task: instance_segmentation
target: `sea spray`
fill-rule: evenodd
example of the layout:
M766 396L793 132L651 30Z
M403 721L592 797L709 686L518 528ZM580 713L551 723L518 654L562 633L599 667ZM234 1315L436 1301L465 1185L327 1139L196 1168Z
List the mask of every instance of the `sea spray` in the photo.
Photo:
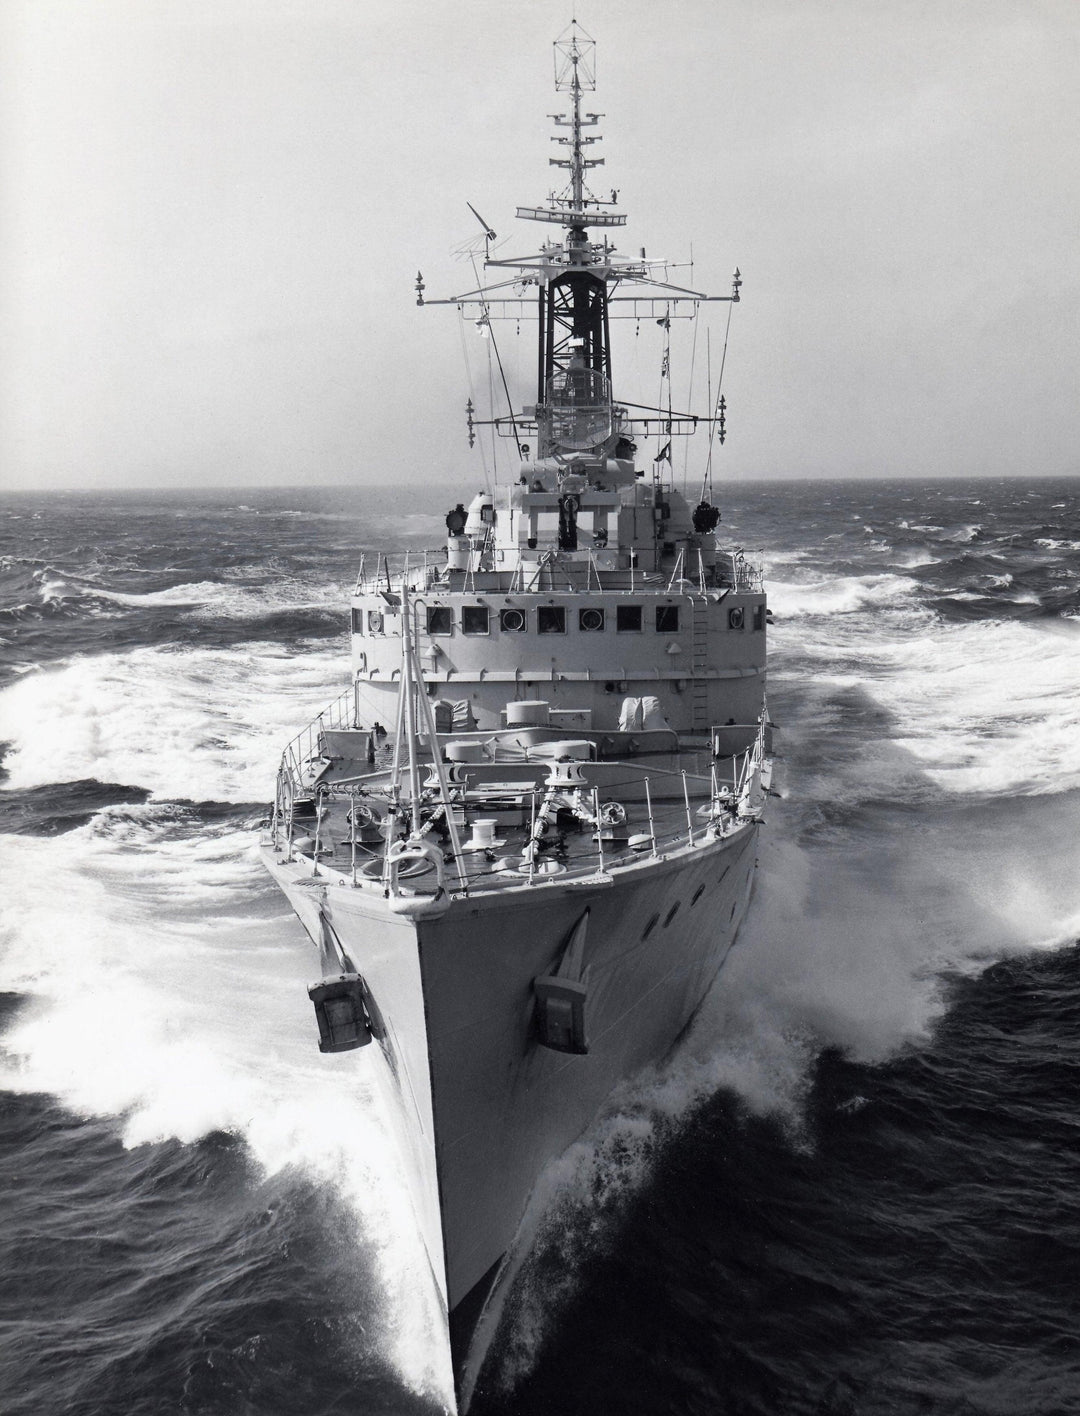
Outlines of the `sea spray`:
M270 797L280 751L304 722L342 692L340 651L334 646L309 647L303 655L270 645L238 645L227 650L142 648L122 654L99 654L53 666L43 673L25 676L0 691L0 741L12 744L5 760L9 788L28 789L40 784L88 779L141 786L161 797L205 801L258 802Z
M445 1404L453 1394L441 1299L408 1196L391 1108L397 1101L377 1047L341 1059L321 1057L301 979L315 971L291 915L282 913L254 858L249 834L229 827L194 834L162 808L116 808L66 836L60 861L50 839L9 839L0 867L0 889L8 903L0 960L0 992L18 993L25 1001L3 1037L0 1084L11 1093L49 1092L77 1115L117 1118L126 1147L176 1140L191 1144L215 1132L237 1134L265 1176L293 1172L333 1187L351 1205L380 1290L378 1348L407 1384Z

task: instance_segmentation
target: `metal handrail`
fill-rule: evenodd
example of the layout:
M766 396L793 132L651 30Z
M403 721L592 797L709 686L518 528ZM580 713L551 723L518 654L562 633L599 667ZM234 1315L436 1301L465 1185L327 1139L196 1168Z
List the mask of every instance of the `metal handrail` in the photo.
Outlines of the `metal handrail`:
M606 563L606 552L560 552L556 547L542 547L535 559L522 559L512 566L480 568L471 559L459 588L474 593L489 586L514 594L531 595L550 594L553 587L572 593L670 593L674 585L682 581L704 595L709 589L758 592L764 588L763 552L726 551L710 566L706 566L699 549L697 566L690 565L682 548L673 570L649 571L636 564L612 570ZM425 549L408 552L380 554L373 559L363 556L353 591L354 596L382 593L400 594L403 587L412 593L421 593L438 584L448 589L446 550Z

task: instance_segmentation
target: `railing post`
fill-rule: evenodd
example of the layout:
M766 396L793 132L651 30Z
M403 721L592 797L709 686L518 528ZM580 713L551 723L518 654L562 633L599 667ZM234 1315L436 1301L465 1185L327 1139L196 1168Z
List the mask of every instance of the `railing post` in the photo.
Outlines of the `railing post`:
M357 886L356 871L356 835L357 827L356 814L357 794L355 788L349 788L350 810L350 850L351 882L353 887Z
M688 787L687 774L685 770L681 772L682 779L688 831L688 844L692 846L694 844L692 816L691 811Z
M531 793L530 800L531 809L530 816L529 861L529 868L528 883L533 884L535 872L535 862L538 846L535 837L536 813L536 790L534 785Z
M650 779L646 775L644 782L646 797L648 818L650 829L650 834L652 849L652 854L655 858L658 854L655 832L655 826L651 798L650 783Z

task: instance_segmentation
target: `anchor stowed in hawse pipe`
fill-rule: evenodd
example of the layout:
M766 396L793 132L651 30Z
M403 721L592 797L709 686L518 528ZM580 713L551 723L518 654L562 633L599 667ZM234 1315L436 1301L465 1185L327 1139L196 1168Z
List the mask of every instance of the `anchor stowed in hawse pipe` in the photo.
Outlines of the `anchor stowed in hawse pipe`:
M366 1046L378 1035L377 1016L367 985L343 947L327 916L324 902L320 903L318 944L322 977L318 983L309 986L308 993L314 1006L319 1032L319 1050L324 1053L337 1053Z

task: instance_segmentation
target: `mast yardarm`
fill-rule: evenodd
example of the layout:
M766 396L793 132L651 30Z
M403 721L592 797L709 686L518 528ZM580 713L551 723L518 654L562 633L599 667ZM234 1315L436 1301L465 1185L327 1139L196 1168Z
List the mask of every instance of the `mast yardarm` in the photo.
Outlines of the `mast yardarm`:
M493 259L489 255L492 232L469 204L485 229L485 267L517 271L511 279L442 300L425 301L422 276L416 276L417 304L480 305L485 324L501 316L522 317L529 285L537 286L538 357L536 406L491 419L497 430L514 436L536 430L539 458L552 457L562 464L609 456L621 438L651 430L669 436L691 432L711 416L631 404L619 408L613 401L610 321L616 314L632 319L690 317L702 301L739 301L738 278L729 296L711 296L653 277L654 269L666 274L667 262L625 259L606 239L591 241L588 229L623 227L628 218L614 209L618 193L612 190L609 198L596 197L587 184L587 172L605 163L603 158L586 155L601 135L589 132L603 115L582 110L584 94L595 90L595 43L574 20L554 44L556 92L570 94L570 114L552 114L561 155L549 159L551 165L569 173L565 188L551 192L545 205L516 208L518 218L566 228L564 240L546 242L535 256ZM470 434L482 422L470 417Z

